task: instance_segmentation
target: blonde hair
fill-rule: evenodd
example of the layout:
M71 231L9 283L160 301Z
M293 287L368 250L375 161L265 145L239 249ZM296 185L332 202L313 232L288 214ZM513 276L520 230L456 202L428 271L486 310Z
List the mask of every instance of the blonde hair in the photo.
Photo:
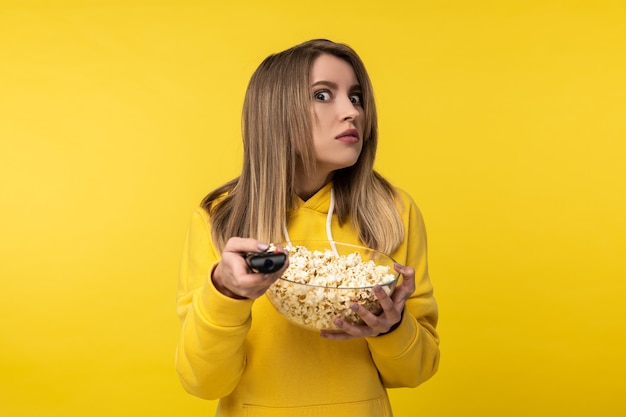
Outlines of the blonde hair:
M294 206L296 199L294 176L297 162L301 163L306 176L315 172L315 156L312 143L310 72L314 60L322 54L329 54L345 60L351 65L359 82L363 99L363 148L357 161L353 166L335 171L333 181L336 203L335 212L341 225L350 217L362 244L390 254L404 239L404 231L397 205L399 201L391 184L373 170L378 138L376 110L371 83L363 62L352 48L346 45L321 39L308 41L266 58L251 77L245 97L242 119L244 160L240 176L209 193L202 201L202 206L209 212L212 226L212 239L221 251L229 237L252 237L267 242L282 242L282 225L286 223L287 211Z

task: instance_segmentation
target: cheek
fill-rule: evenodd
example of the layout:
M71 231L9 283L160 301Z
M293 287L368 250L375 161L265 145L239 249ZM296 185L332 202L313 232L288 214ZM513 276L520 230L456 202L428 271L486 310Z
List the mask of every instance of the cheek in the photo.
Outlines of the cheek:
M313 108L311 114L313 124L317 124L319 126L323 126L327 125L334 120L334 114L335 110L332 105L321 105Z
M327 119L324 114L324 112L318 111L313 114L312 119L311 127L314 141L321 140L324 136L329 130Z
M361 108L359 111L359 113L357 118L357 122L361 129L363 129L365 124L365 114L363 109Z

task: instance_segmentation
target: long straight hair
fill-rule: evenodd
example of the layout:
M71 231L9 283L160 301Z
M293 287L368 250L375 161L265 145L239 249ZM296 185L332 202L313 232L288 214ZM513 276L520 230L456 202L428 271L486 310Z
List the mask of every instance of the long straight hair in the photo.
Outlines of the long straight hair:
M313 145L311 112L310 73L314 60L322 54L330 54L346 61L352 66L361 88L364 126L362 152L353 166L335 171L332 178L336 200L335 212L341 225L350 218L362 244L389 254L404 240L404 231L399 212L399 201L391 184L373 169L378 139L376 108L370 79L363 63L354 50L347 45L318 39L302 43L282 52L271 55L262 62L252 76L247 89L243 108L242 127L244 159L240 176L215 189L203 199L202 206L210 213L213 241L221 251L229 237L250 237L267 242L279 242L283 241L282 228L286 221L288 209L293 208L296 200L295 179L296 165L300 163L306 176L315 173L316 160Z

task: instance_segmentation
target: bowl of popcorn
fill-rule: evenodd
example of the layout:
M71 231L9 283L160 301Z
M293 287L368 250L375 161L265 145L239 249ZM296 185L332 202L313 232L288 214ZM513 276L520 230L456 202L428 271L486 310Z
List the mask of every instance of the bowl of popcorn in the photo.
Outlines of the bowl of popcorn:
M338 316L349 323L357 325L363 324L362 319L349 307L353 304L358 304L375 314L379 314L382 309L373 289L377 284L389 295L393 293L400 274L393 269L395 261L389 256L370 248L346 243L325 241L296 241L283 245L289 254L289 265L284 273L266 292L268 298L277 311L292 323L311 330L336 330L340 329L333 323Z

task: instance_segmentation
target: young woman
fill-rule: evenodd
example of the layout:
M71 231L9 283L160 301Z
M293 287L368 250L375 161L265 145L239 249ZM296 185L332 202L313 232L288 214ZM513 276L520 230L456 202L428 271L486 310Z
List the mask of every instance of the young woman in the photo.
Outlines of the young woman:
M392 416L386 388L414 387L430 378L437 370L439 359L439 340L436 330L438 311L428 273L426 238L422 216L410 196L390 184L373 169L377 143L377 117L371 84L362 61L350 47L326 40L312 40L266 58L251 77L245 99L243 114L244 163L240 176L210 193L193 214L181 264L177 308L182 325L175 363L183 386L191 394L208 399L220 399L217 416L305 417L312 416ZM403 279L390 298L382 291L376 292L384 311L377 317L356 304L351 307L361 316L366 325L356 326L337 318L335 322L342 332L315 332L297 327L278 314L263 294L285 269L269 274L253 273L241 254L266 250L269 242L310 239L338 241L368 246L390 255L399 263L396 267Z

